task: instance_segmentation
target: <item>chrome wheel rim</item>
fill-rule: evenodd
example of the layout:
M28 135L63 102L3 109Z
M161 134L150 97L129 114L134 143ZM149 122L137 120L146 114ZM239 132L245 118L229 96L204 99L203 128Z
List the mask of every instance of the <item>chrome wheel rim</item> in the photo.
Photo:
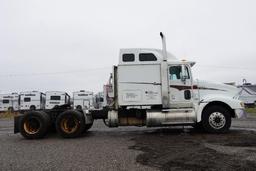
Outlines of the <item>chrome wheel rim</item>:
M212 112L214 113L210 114L209 118L209 122L210 126L214 128L215 129L220 129L224 127L226 123L226 119L224 115L222 113L218 112Z
M74 133L78 128L79 126L79 121L75 118L71 117L69 118L63 118L61 121L61 128L65 133L70 134Z
M39 132L40 128L40 122L35 118L30 118L26 120L23 125L24 129L27 134L33 135Z

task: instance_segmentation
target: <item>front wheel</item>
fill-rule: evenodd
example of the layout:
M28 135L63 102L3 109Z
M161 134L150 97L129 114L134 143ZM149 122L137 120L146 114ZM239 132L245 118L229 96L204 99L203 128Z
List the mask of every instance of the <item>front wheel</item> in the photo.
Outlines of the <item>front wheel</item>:
M205 130L206 131L212 133L224 133L228 131L231 125L231 116L229 110L221 106L209 106L204 112L202 118L202 125Z

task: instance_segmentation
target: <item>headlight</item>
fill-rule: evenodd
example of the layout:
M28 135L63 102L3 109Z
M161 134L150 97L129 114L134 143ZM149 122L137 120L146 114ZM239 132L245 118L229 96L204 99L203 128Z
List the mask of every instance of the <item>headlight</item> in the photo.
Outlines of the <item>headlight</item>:
M243 107L244 109L245 106L243 102L240 102L241 107Z

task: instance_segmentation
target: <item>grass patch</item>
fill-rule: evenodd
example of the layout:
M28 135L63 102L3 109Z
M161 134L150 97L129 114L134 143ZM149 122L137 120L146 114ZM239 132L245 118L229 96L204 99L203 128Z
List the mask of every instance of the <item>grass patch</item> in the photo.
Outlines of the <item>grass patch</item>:
M1 112L0 115L0 119L2 118L6 118L9 119L7 118L11 119L18 114L14 112Z
M245 111L251 115L252 116L256 116L256 108L245 108Z

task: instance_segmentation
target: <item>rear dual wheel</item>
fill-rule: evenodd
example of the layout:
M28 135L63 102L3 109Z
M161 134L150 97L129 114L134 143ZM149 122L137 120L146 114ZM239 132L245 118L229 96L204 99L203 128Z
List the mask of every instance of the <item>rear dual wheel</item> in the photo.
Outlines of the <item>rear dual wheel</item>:
M47 133L50 127L51 121L49 115L44 112L35 111L31 111L27 113L20 119L19 128L20 132L22 136L28 139L34 139L43 138Z
M72 110L68 110L60 114L57 118L56 123L56 127L57 133L61 136L65 138L74 138L80 136L84 131L86 126L85 125L85 119L82 113L77 111Z

